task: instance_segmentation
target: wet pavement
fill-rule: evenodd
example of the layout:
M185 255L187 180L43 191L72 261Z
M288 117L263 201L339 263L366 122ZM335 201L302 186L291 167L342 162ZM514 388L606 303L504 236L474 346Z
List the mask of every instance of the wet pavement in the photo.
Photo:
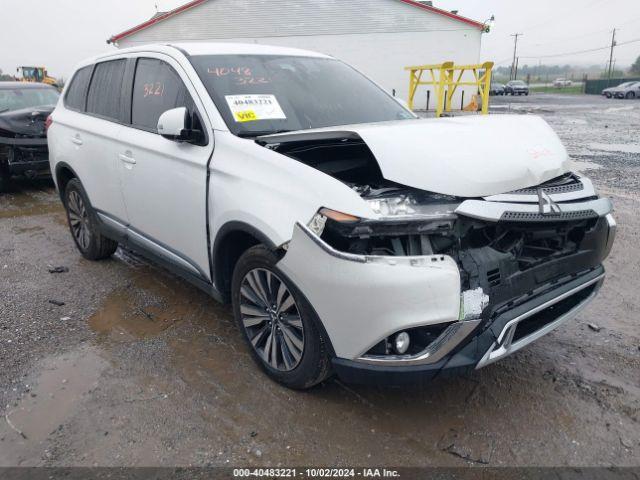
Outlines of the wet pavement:
M613 253L607 261L608 278L598 298L579 317L515 355L468 376L435 381L427 387L398 389L353 386L332 380L306 393L288 390L268 380L253 363L232 318L231 311L183 281L121 249L110 261L87 262L75 251L60 203L50 184L19 181L11 194L0 196L0 465L109 466L393 465L397 466L522 465L640 465L640 238L639 141L640 103L574 96L534 95L494 102L495 109L542 114L560 134L577 163L615 201L619 232ZM48 273L61 265L69 272Z

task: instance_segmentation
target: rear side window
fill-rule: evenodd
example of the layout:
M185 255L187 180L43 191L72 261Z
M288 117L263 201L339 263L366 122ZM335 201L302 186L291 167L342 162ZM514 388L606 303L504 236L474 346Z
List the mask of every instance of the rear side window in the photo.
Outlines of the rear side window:
M185 85L175 70L165 62L156 59L140 58L137 63L135 75L132 102L132 125L153 132L157 132L157 125L160 115L168 110L179 107L187 107L191 112L193 108L193 103Z
M121 94L126 63L125 59L97 63L89 88L86 112L94 114L113 120L120 121L121 117Z
M65 98L65 105L66 107L74 110L83 111L85 107L86 92L91 76L92 66L84 67L78 70L74 76L68 89Z

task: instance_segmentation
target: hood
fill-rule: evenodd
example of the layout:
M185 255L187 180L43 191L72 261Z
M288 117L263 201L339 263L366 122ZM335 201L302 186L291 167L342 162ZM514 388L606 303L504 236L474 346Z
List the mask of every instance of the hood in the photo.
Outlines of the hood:
M53 111L56 106L39 106L25 109L8 111L0 114L0 129L15 135L31 137L45 137L45 123L47 118Z
M387 180L422 190L460 197L484 197L535 186L568 172L570 167L568 155L558 136L544 120L539 117L530 115L490 115L429 119L423 119L344 126L262 137L272 143L278 141L287 142L310 136L317 138L324 132L342 132L357 135L366 143L378 164L383 177Z

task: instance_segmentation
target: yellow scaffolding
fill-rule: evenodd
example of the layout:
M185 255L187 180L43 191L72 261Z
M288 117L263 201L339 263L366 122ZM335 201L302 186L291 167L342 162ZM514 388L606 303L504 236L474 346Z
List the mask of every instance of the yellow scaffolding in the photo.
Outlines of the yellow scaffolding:
M413 109L415 94L420 85L432 85L436 94L436 117L441 116L444 111L450 112L452 100L458 86L476 86L481 99L481 114L488 114L490 88L493 62L486 62L482 64L468 65L455 65L450 61L441 64L431 65L410 66L404 69L410 72L409 95L408 102L409 108ZM473 80L461 81L465 72L472 72ZM429 75L430 79L422 80L426 71Z

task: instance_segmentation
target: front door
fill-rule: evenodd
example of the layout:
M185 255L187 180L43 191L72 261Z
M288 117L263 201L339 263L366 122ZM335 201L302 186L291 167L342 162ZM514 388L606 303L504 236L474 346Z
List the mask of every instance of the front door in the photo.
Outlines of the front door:
M198 276L210 280L209 258L207 248L207 165L213 149L213 135L206 118L201 114L205 110L199 103L193 87L177 62L168 57L158 54L150 57L138 58L136 62L131 109L131 126L124 126L120 132L119 173L130 225L128 234L131 240ZM178 107L188 107L191 116L196 116L207 136L206 145L197 145L169 140L156 133L159 116L166 111Z

